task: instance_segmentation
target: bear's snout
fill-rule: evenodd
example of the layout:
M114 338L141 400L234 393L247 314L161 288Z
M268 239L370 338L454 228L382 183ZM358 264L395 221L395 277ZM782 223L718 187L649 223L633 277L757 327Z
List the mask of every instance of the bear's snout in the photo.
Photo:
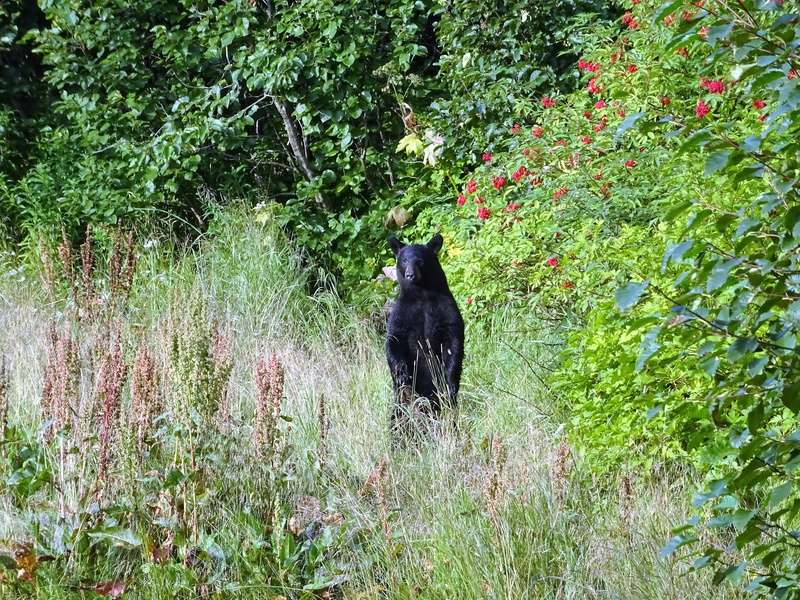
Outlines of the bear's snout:
M404 273L404 278L411 282L415 281L419 281L421 277L421 270L418 262L407 264Z

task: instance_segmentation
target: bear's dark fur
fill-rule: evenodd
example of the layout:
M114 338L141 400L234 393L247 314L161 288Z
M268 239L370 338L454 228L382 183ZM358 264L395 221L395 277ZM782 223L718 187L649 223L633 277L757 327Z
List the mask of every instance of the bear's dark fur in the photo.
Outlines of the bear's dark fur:
M454 407L459 389L464 349L464 323L437 256L443 242L442 237L437 234L426 244L405 245L394 237L388 239L397 260L396 273L400 288L399 296L392 309L388 320L386 350L388 364L393 379L394 399L391 416L392 431L396 433L406 430L409 414L418 397L425 398L418 405L421 412L436 418L444 405Z

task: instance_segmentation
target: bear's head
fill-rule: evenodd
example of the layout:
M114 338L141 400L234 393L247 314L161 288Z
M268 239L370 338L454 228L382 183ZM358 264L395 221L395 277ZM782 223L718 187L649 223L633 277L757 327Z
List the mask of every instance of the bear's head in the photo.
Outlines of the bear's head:
M406 245L392 235L388 241L396 257L396 276L402 290L417 288L440 289L447 289L446 279L438 258L438 253L442 246L444 240L440 234L435 234L427 244L414 244Z

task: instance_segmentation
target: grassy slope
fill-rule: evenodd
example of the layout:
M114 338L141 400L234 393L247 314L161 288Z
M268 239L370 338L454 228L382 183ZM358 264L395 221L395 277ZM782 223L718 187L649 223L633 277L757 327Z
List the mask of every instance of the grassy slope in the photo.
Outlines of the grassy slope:
M291 493L319 497L325 509L344 515L348 536L329 559L346 569L345 598L724 598L734 594L711 587L705 576L686 575L684 566L658 559L658 550L669 535L669 527L681 521L691 483L683 475L633 480L631 493L620 493L618 481L596 481L578 457L559 462L561 422L568 410L542 386L536 372L551 360L552 347L531 342L527 334L513 333L510 319L494 323L489 336L470 326L458 431L445 428L425 444L392 453L386 429L390 388L379 334L362 322L330 292L309 299L303 292L304 276L297 261L259 227L238 215L222 215L212 238L199 255L173 263L151 251L142 263L131 321L145 327L169 305L181 307L194 283L200 285L218 316L234 333L234 370L231 388L235 412L246 424L252 411L252 365L260 350L277 350L288 370L284 412L294 417L290 435L297 467ZM16 276L4 279L0 296L0 347L11 360L11 422L36 428L46 326L53 310L17 293ZM31 514L14 509L6 496L0 496L0 544L29 539ZM374 496L360 493L363 484L382 456L387 458L385 505L388 512L388 531L382 528L381 509ZM152 571L148 574L134 563L126 568L140 597L163 597L173 592ZM329 416L324 475L314 464L319 446L317 412L322 397ZM236 597L263 596L257 581L237 577ZM59 588L39 589L40 598L71 594ZM0 596L10 594L0 584ZM563 463L566 475L557 474Z

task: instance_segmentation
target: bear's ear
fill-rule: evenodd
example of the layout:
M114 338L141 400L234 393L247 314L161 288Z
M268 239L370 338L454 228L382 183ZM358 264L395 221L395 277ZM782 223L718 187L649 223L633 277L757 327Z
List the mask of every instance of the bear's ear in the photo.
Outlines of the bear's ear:
M406 245L400 241L393 235L388 238L388 242L395 256L397 256L399 252Z
M442 247L443 243L443 239L441 235L437 233L431 239L426 245L431 250L437 254Z

